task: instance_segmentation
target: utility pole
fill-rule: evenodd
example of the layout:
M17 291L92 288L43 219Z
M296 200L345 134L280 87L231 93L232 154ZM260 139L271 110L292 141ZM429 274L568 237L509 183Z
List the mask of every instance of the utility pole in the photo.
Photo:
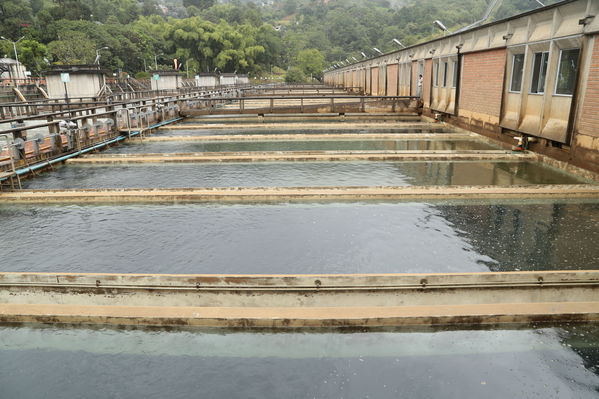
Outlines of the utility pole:
M154 54L155 64L155 70L159 69L157 67L157 57L163 55L163 53L159 53L161 54Z

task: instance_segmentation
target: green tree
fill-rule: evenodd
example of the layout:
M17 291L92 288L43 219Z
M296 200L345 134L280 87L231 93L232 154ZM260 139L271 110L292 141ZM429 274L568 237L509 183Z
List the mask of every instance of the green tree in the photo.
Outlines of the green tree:
M92 62L95 58L95 46L88 36L81 32L69 31L70 32L63 33L60 40L53 41L48 44L48 51L55 63L62 64L87 64Z
M183 6L186 7L193 6L201 10L206 9L211 7L215 4L215 0L183 0Z
M302 70L296 67L290 67L287 72L285 76L285 82L290 83L301 83L306 82L306 77L302 71Z
M310 76L316 78L320 77L323 70L326 66L325 56L317 49L304 49L299 52L295 58L294 63L297 68L302 71L303 75Z
M45 60L47 56L47 47L43 44L35 40L29 40L27 39L20 42L18 46L19 57L19 61L23 63L26 67L36 75L37 75L48 66Z
M0 3L0 35L16 40L23 35L26 29L33 21L32 10L29 4L29 1L23 0L2 0Z

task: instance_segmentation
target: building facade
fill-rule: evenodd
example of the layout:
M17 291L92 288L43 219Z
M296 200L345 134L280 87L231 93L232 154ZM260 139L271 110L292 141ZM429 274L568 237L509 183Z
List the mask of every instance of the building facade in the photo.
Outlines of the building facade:
M510 143L516 135L531 138L529 146L533 150L599 173L599 0L569 0L506 19L488 24L360 62L325 73L324 83L375 96L416 96L421 98L425 115L441 117L448 122Z

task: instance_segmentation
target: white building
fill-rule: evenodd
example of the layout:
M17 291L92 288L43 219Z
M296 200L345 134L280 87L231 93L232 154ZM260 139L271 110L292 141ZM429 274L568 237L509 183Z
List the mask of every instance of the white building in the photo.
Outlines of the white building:
M196 86L201 87L215 87L219 85L219 78L217 74L209 73L199 73L196 77Z
M0 58L0 79L27 79L26 69L24 65L11 58Z

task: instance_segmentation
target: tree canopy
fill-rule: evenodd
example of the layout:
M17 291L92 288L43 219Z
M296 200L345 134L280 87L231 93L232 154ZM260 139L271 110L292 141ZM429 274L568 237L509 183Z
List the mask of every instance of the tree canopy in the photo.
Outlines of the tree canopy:
M288 70L295 76L320 78L322 69L332 62L362 57L361 52L374 56L373 46L386 52L395 48L392 39L397 38L407 46L442 34L432 28L432 20L439 19L452 30L480 19L490 0L276 0L272 3L235 0L1 0L0 5L0 34L12 41L25 37L17 45L20 59L34 75L41 73L49 64L92 63L99 51L101 65L116 72L125 71L133 75L156 67L171 67L173 58L181 59L190 73L213 71L249 73L255 76L269 74L274 68ZM536 2L528 0L505 0L493 14L492 19L504 18L536 7ZM0 55L13 56L12 42L1 40Z

